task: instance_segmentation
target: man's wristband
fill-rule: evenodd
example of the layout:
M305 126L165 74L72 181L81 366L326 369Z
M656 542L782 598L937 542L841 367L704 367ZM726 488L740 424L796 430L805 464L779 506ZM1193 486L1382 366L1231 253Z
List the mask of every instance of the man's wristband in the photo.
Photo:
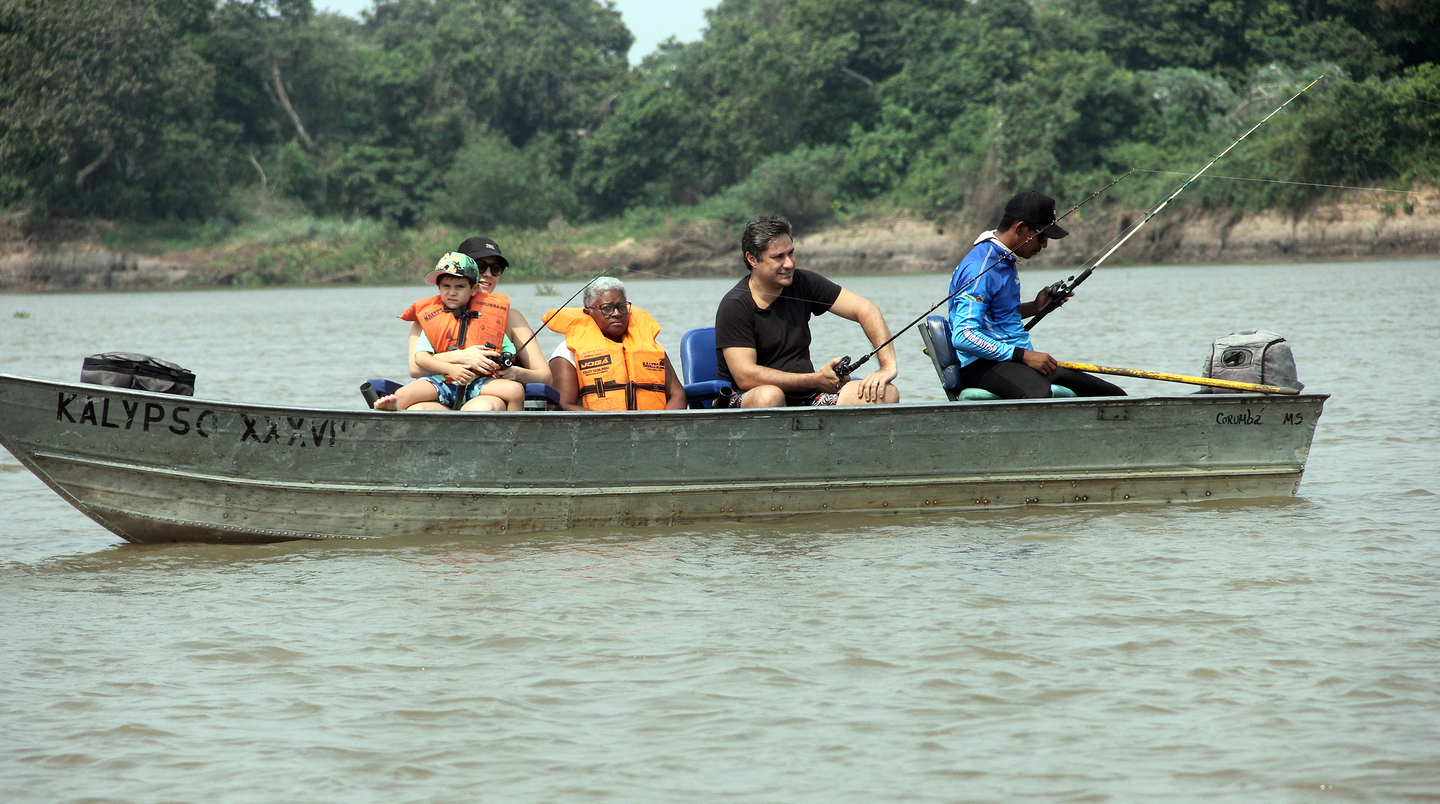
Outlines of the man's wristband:
M1026 350L1020 347L1015 346L1010 361L1015 362L1023 362L1023 357Z

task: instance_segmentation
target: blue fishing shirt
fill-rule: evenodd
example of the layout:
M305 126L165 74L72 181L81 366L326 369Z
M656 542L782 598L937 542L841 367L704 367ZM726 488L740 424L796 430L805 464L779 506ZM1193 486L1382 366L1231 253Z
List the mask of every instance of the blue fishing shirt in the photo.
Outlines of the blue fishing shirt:
M1030 337L1019 314L1020 286L1015 256L994 239L994 232L988 232L979 238L973 248L960 262L952 277L949 290L952 295L948 309L952 343L964 367L979 359L1001 362L1012 360L1016 347L1028 350L1032 348ZM965 291L955 294L963 286Z

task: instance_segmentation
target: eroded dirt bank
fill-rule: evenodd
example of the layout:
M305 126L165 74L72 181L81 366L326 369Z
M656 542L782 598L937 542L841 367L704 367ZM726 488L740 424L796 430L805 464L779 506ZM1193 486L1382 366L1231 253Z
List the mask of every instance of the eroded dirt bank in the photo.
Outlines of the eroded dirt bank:
M1440 254L1440 194L1404 206L1388 200L1356 201L1320 207L1298 217L1272 212L1230 216L1183 213L1157 216L1117 251L1108 264L1200 264L1412 258ZM878 218L801 233L796 247L801 267L834 274L913 273L950 270L988 224L984 221L966 223L962 216L940 223L908 218ZM637 243L629 240L604 249L582 251L561 263L577 274L591 275L611 265L674 276L738 275L743 269L735 232L730 242L701 236ZM1053 264L1078 266L1101 255L1144 211L1073 217L1065 222L1073 235L1050 243L1046 260Z
M1297 217L1275 212L1213 216L1185 211L1157 216L1110 259L1111 264L1187 264L1412 258L1440 254L1440 196L1429 194L1398 202L1391 198L1360 198L1316 208ZM223 286L236 282L235 249L142 255L106 249L94 229L76 224L38 236L23 231L12 221L0 221L0 292L16 292ZM802 267L833 274L908 273L949 270L984 226L961 218L938 223L902 217L886 217L829 226L800 236L797 248ZM696 224L674 228L667 236L643 241L628 239L601 247L573 247L551 243L536 253L556 274L589 276L617 266L638 275L693 276L737 275L743 270L736 241L739 235ZM1050 244L1047 263L1077 266L1103 252L1108 243L1144 212L1076 215L1065 222L1073 236ZM315 276L312 283L365 281L364 272ZM415 255L417 270L429 255Z

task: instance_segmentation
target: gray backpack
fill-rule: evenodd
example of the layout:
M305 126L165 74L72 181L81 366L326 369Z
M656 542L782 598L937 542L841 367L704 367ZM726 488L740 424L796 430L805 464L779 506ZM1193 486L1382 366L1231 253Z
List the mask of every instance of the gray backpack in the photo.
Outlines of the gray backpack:
M1303 384L1298 379L1293 354L1284 337L1265 330L1247 330L1217 339L1213 342L1211 354L1203 367L1203 376L1222 380L1303 389ZM1205 386L1203 393L1242 393L1235 390Z

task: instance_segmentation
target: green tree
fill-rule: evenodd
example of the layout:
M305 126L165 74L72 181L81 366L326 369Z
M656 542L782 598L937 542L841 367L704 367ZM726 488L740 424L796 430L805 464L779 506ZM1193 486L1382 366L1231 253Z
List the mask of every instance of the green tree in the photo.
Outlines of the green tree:
M841 171L844 160L843 150L836 146L822 146L815 148L800 146L792 151L772 156L760 162L745 181L731 188L727 194L747 210L746 217L764 214L783 215L798 225L808 225L832 218L841 205Z
M109 191L102 184L133 185L149 171L163 167L162 142L182 136L187 120L205 117L212 84L212 71L178 38L175 24L161 15L153 3L118 0L13 0L0 7L0 161L5 173L21 178L39 200L60 211L79 212L95 209ZM142 207L141 212L184 213L186 208Z
M574 214L576 207L575 193L559 174L560 153L553 136L543 134L531 139L523 148L516 148L504 137L480 130L473 134L470 142L458 152L450 170L445 172L442 189L437 195L434 211L441 218L458 225L488 229L501 225L536 228L544 226L557 215Z
M329 208L369 217L393 221L401 226L414 226L428 207L437 189L438 175L431 163L416 156L412 149L355 143L346 148L326 170L325 199Z
M1290 117L1273 119L1274 131L1254 148L1235 161L1240 174L1311 184L1334 184L1356 186L1408 186L1413 182L1440 183L1440 65L1429 64L1409 69L1401 77L1383 82L1375 80L1363 83L1343 81L1316 88ZM1208 194L1229 206L1258 208L1275 207L1302 209L1329 190L1303 185L1264 185L1258 188L1207 188Z
M1352 77L1391 76L1404 67L1435 60L1440 53L1434 37L1426 34L1440 23L1440 5L1430 0L1219 0L1055 0L1044 7L1050 39L1059 47L1107 52L1117 64L1139 71L1182 66L1222 75L1235 85L1241 84L1258 68L1277 61L1291 66L1322 61L1337 64Z
M433 82L426 100L431 111L456 106L466 111L470 119L504 135L518 147L540 132L571 133L589 126L616 83L624 79L629 69L627 55L633 39L614 7L592 0L532 0L519 4L503 0L399 0L377 6L366 26L367 34L388 52L418 41L423 44Z
M871 128L858 121L850 132L846 174L848 191L861 199L891 192L897 201L933 213L962 205L968 188L978 180L995 120L994 105L998 89L1025 76L1037 40L1033 10L1022 0L991 0L975 5L961 4L955 9L918 4L896 14L894 44L900 68L875 88L882 106L879 122Z
M705 94L698 65L707 55L703 42L671 47L646 58L636 72L636 78L615 102L613 112L582 143L572 177L594 209L620 211L634 204L661 206L677 203L692 204L734 182L733 154L727 154L722 130L718 132L702 100Z
M280 116L278 125L314 157L322 191L304 193L324 211L383 216L409 226L432 212L449 217L461 214L454 205L455 165L472 174L489 170L492 178L512 175L498 168L506 160L481 158L476 145L462 155L462 147L478 138L495 146L486 152L493 157L503 152L486 131L501 137L512 151L542 141L532 153L545 155L546 190L530 200L561 205L528 211L525 218L544 220L570 210L570 194L556 189L573 161L579 142L628 72L626 54L633 40L613 8L596 0L537 0L520 5L496 0L397 0L379 5L354 29L323 15L274 40L282 44L291 103L298 113ZM308 142L298 134L301 121L311 133Z
M761 162L800 147L844 144L855 125L872 126L882 113L876 85L901 69L903 35L895 19L920 9L958 11L965 3L891 0L725 0L707 15L709 26L701 42L664 48L644 61L610 115L583 144L575 179L600 208L621 208L633 204L694 203L746 178Z

